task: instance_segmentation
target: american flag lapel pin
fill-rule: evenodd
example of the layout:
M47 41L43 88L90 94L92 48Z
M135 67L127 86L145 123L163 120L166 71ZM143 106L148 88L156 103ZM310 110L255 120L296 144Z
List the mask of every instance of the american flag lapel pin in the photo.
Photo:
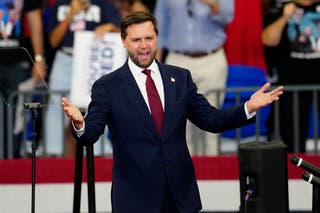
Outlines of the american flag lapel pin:
M171 77L170 81L171 79L171 82L175 82L175 78Z

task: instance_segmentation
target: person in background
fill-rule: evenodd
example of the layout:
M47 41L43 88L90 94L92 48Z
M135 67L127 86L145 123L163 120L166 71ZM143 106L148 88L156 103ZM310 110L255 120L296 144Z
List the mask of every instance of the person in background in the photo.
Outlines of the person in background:
M278 47L273 47L264 45L264 50L267 72L267 77L269 82L272 83L277 83L278 81L277 67L278 61L281 57L281 51L277 51ZM263 25L264 27L269 24L275 20L275 17L278 17L279 12L282 8L282 3L280 3L280 0L265 0L267 1L263 1Z
M95 0L87 1L89 0L56 0L50 9L49 32L50 30L49 39L51 46L57 50L55 56L49 78L49 88L53 91L67 91L69 94L71 83L71 79L73 56L73 44L75 32L79 31L90 30L95 32L97 36L101 36L107 32L119 32L119 25L121 18L118 11L115 6L107 1ZM61 108L57 107L55 104L55 100L59 100L61 95L54 94L51 100L46 115L45 142L47 154L50 156L60 156L63 154L64 138L64 133L65 129L63 120ZM67 135L65 156L74 156L74 142L70 140L71 137Z
M145 5L147 7L149 12L153 14L154 12L155 5L157 0L140 0L144 6Z
M205 94L214 89L224 89L226 85L228 66L226 56L224 52L223 46L226 40L226 34L225 27L233 20L234 14L234 0L184 0L180 1L160 0L156 1L155 15L159 24L159 49L157 58L168 64L180 66L190 70L193 78L197 85L200 92L206 95L209 102L214 106L219 108L224 100L224 93L215 93ZM203 132L190 123L188 125L187 138L192 154L197 155L201 154L208 155L215 155L218 153L217 146L218 146L217 135L210 133ZM195 149L198 145L200 148L202 143L204 153ZM165 59L162 58L164 49L168 51Z
M267 46L276 48L279 57L274 66L278 76L278 84L285 85L320 85L320 75L317 73L320 66L320 27L320 1L316 0L297 0L284 4L283 8L272 18L268 18L269 22L264 29L262 35L263 44ZM292 92L285 93L280 102L280 136L282 140L288 147L288 152L295 152L304 153L306 150L306 141L308 136L309 124L309 118L312 101L312 91L303 91L298 93L298 99L297 104L298 114L294 114L294 96ZM273 114L270 114L269 127L270 135L273 135ZM296 123L294 117L299 117ZM293 145L298 143L298 148Z
M1 34L0 41L0 49L1 53L0 66L0 92L4 99L7 99L12 92L17 90L19 84L32 76L36 85L46 78L47 74L45 56L42 19L42 1L38 0L8 0L0 2L0 30ZM14 143L13 148L14 150L13 157L20 157L21 139L21 135L19 134L14 135ZM6 47L11 49L25 47L28 51L23 57L18 51L17 55L13 57L12 54L5 54ZM4 150L7 150L7 145L8 137L13 137L7 134L7 123L6 116L3 117L5 118L0 121L4 123L4 137L5 145ZM7 108L5 108L4 112L7 116ZM31 59L28 58L28 53L31 57ZM5 153L5 158L8 154L10 153Z
M107 124L112 134L113 156L112 201L112 213L118 213L137 212L141 213L148 212L171 213L186 212L195 213L200 211L202 207L193 164L186 141L186 124L188 119L204 130L212 132L218 132L238 127L255 121L255 111L278 100L284 88L280 86L266 93L271 84L266 84L252 95L250 99L245 103L229 109L217 109L211 105L202 94L198 93L189 71L183 68L164 64L155 59L157 50L158 34L157 22L154 16L149 13L139 12L129 14L121 20L121 40L129 56L123 66L113 72L102 77L95 82L92 88L91 99L87 114L84 118L80 111L66 98L62 98L61 106L72 122L73 128L73 134L79 144L94 144L103 132Z
M119 11L121 17L123 17L129 14L129 13L139 11L150 12L147 6L139 0L110 0L117 8Z

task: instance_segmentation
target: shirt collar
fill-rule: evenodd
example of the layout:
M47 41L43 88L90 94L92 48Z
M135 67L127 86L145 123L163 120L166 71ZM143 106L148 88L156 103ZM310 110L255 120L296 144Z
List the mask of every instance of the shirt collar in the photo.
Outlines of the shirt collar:
M130 57L129 56L128 63L129 67L131 72L135 77L141 74L143 72L140 72L146 68L142 68L138 66L132 61ZM159 69L157 64L155 60L153 60L152 64L147 68L145 69L150 69L152 73L157 73L155 74L159 73Z

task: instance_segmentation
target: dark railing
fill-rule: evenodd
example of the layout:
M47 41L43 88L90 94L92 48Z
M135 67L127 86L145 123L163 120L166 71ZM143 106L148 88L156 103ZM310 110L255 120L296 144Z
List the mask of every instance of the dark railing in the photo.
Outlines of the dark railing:
M42 116L43 120L45 115L46 105L48 101L48 93L41 91L37 91L30 93L26 92L22 93L16 93L11 94L7 101L7 104L0 100L0 114L1 118L7 117L7 123L2 122L5 119L1 119L0 126L0 158L12 158L13 148L13 124L15 112L18 107L12 107L18 95L22 95L24 100L29 100L33 95L38 95L43 103L44 106L41 110L43 111ZM312 118L310 122L312 129L312 135L309 135L309 139L311 139L314 144L311 151L313 153L318 153L319 123L319 115L318 108L320 85L300 86L285 86L285 92L289 92L293 94L293 103L294 144L295 150L298 150L299 144L298 138L299 136L298 120L299 116L298 112L299 92L308 91L312 92L313 96L312 111ZM257 122L251 126L239 128L230 132L225 132L218 135L218 154L223 154L226 152L221 148L225 140L231 141L236 145L244 141L267 141L267 136L265 130L265 119L270 110L266 109L262 109L257 112ZM252 93L258 89L257 87L235 87L233 88L219 89L211 90L207 95L215 94L219 98L224 92L225 96L224 103L221 104L221 107L236 105L242 103L248 99ZM279 105L277 101L274 105L273 140L281 141L279 128ZM105 140L107 140L107 133L101 137L102 143L97 144L94 146L99 146L100 151L95 151L96 154L103 155L110 155L110 152L106 153L104 150L106 145ZM26 140L27 122L27 119L24 122L23 145ZM57 91L51 93L63 96L67 93L64 91ZM8 137L5 140L3 136L4 125L7 132ZM3 108L7 108L7 114L3 115ZM42 156L46 156L45 145ZM27 118L28 116L27 111L23 114ZM237 153L235 149L230 152L233 153ZM200 135L195 135L194 137L203 137ZM204 143L198 145L205 149L203 147ZM41 140L45 144L44 137ZM44 119L41 124L45 125ZM56 106L61 105L58 102ZM302 116L310 116L308 115L299 115ZM65 116L62 112L61 116Z
M299 127L299 116L311 116L310 123L310 130L309 139L313 140L314 145L312 150L308 150L314 153L318 153L319 127L319 99L320 85L292 85L288 86L285 86L284 93L292 93L293 97L293 106L288 106L288 107L293 107L293 111L292 118L294 129L294 139L293 143L295 152L299 149L299 136L300 132ZM254 134L246 137L241 134L243 129L243 127L235 130L235 135L232 139L239 143L246 140L263 141L268 140L265 130L266 118L269 114L272 106L268 106L269 109L263 108L257 112L257 121L253 130ZM249 99L251 94L260 87L235 87L233 88L227 88L224 90L213 90L209 91L206 95L214 93L219 97L221 94L221 92L225 92L225 99L221 106L224 107L226 103L233 103L233 105L237 105ZM299 92L312 92L312 100L311 115L307 114L299 115L299 105L300 97ZM273 131L272 140L281 141L280 130L280 117L279 102L275 102L273 105L274 109L273 118ZM222 133L219 138L219 149L221 154L221 144L224 138L224 134Z

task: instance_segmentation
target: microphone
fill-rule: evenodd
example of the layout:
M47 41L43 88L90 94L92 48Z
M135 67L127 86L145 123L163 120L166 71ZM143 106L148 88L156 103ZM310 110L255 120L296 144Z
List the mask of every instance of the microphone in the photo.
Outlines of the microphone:
M301 158L299 158L296 156L292 156L290 160L291 160L291 162L297 166L302 168L303 169L304 169L314 175L319 177L320 175L320 171L319 167L316 166L306 161Z
M318 186L320 186L320 178L317 177L312 174L311 174L307 172L303 172L302 176L301 174L302 179L312 184L314 184Z

